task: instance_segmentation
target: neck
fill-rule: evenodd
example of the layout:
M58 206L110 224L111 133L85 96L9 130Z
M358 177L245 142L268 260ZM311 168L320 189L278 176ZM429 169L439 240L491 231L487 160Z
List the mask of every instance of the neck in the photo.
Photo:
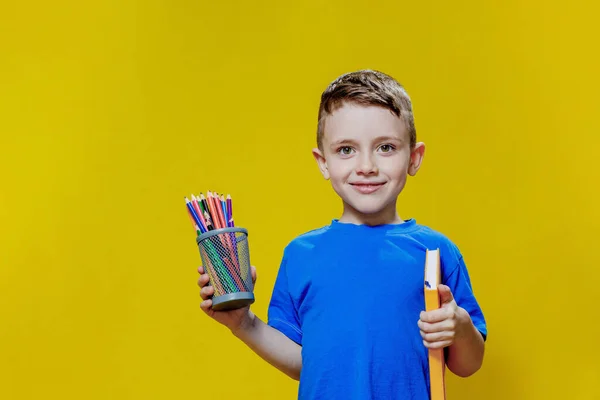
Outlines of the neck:
M400 217L396 211L395 204L389 206L384 209L372 214L365 214L360 212L344 202L344 209L342 215L339 219L339 222L346 223L350 223L360 225L365 225L372 226L388 224L398 224L404 222Z

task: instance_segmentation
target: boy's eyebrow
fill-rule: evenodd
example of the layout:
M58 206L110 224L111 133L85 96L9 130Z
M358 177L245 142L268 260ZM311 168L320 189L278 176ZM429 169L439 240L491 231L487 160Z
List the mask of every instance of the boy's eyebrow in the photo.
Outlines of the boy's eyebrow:
M351 139L341 139L331 143L331 145L332 147L337 146L343 144L356 144L357 142Z
M377 137L373 140L374 142L391 141L403 142L404 141L400 138L395 137L391 136L381 136ZM356 144L357 142L351 139L341 139L331 143L332 148L333 147L338 146L344 144Z
M391 136L380 136L374 139L375 142L386 141L395 141L402 142L404 141L400 138Z

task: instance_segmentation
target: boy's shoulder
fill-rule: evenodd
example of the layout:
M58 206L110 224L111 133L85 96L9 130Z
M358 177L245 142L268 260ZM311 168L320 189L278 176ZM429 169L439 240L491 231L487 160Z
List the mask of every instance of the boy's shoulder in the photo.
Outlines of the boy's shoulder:
M331 225L327 225L317 228L313 229L298 235L288 243L285 249L287 251L291 249L301 249L310 250L314 248L318 243L322 242L325 236L331 229Z
M446 243L452 243L451 239L444 233L427 225L416 224L420 228L416 231L414 236L426 238L433 242L437 242L441 244Z

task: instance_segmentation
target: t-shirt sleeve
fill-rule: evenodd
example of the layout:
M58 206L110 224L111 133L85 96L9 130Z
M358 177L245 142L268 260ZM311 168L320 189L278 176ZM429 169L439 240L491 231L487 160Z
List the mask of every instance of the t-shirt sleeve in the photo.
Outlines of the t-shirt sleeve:
M289 290L288 273L288 259L285 252L277 276L268 310L268 325L280 331L296 343L302 345L302 333L299 322L298 314L293 301L292 296Z
M474 295L470 279L463 257L457 249L452 249L450 258L446 263L442 262L442 267L444 270L444 284L449 287L458 306L464 308L469 314L474 325L482 335L485 341L487 338L487 328L485 319L482 311Z

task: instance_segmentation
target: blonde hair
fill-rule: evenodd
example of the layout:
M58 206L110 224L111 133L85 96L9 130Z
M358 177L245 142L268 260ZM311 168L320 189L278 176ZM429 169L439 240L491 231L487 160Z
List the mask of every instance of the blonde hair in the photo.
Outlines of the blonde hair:
M328 86L322 94L318 115L317 142L318 147L322 150L323 138L326 118L347 102L365 106L379 106L387 109L405 122L409 133L411 149L416 145L416 133L411 100L403 86L393 78L381 72L373 70L360 70L340 76Z

